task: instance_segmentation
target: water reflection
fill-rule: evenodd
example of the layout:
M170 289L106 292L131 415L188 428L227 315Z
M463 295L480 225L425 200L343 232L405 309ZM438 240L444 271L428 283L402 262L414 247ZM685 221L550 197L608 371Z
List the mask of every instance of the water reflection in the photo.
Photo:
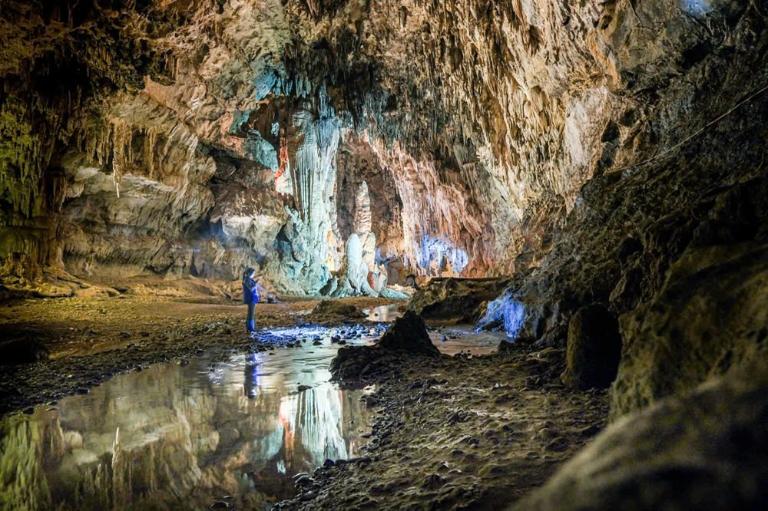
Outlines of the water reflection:
M4 509L174 509L206 508L216 500L224 499L236 508L261 509L293 493L292 475L313 469L328 459L355 457L369 428L369 413L361 402L363 391L341 391L329 381L328 363L335 350L329 346L311 350L277 350L274 355L259 353L237 356L225 363L214 364L202 357L185 366L170 364L156 365L142 372L119 376L85 395L66 398L54 409L39 406L32 415L12 415L0 422L0 503ZM311 388L298 393L299 383Z

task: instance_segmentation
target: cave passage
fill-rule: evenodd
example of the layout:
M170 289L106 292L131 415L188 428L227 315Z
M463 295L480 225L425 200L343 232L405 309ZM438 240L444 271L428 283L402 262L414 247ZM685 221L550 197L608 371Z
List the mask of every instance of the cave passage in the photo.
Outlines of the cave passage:
M307 510L388 509L551 511L768 510L768 9L768 0L400 0L0 0L0 510L266 509Z

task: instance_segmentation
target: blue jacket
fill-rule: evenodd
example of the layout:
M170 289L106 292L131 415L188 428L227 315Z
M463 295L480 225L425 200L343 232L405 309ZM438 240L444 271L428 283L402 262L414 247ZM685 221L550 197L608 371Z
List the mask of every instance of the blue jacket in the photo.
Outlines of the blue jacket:
M243 304L256 304L260 302L260 296L258 290L258 286L255 280L250 278L246 278L248 279L243 279Z

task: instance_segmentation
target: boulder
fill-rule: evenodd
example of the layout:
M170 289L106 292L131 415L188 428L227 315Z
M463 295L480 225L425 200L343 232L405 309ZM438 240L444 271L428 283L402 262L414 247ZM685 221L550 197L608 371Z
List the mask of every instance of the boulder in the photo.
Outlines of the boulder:
M754 360L766 359L768 347L768 244L743 243L738 245L703 247L689 250L671 267L666 283L650 302L623 316L621 320L624 349L616 381L611 391L613 417L639 409L669 395L687 393L713 375L723 374Z
M368 346L343 346L331 362L330 370L333 381L359 381L374 377L384 371L389 370L396 366L399 358L396 353Z
M765 424L768 413L768 368L764 365L759 369L744 370L702 385L685 398L670 397L638 413L626 415L609 427L554 475L548 483L512 507L512 511L656 511L688 511L697 510L720 511L764 509L768 498L768 431Z
M334 380L361 380L387 371L396 370L404 355L439 357L439 351L432 343L427 332L423 319L411 311L407 311L403 317L397 319L375 346L349 346L341 348L331 364L331 372Z
M412 311L407 311L402 317L397 319L380 340L377 345L380 349L392 351L400 351L435 356L439 355L439 351L432 343L427 331L426 326L422 318Z
M581 389L596 388L607 388L615 379L621 355L622 343L617 319L605 306L594 304L579 309L570 319L568 331L566 358L566 368L561 377L564 384Z

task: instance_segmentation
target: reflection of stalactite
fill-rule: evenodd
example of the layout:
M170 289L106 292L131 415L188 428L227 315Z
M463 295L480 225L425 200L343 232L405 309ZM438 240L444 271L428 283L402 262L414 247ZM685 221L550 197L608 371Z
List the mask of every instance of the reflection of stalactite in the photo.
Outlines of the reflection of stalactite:
M44 468L45 450L47 446L60 445L60 429L41 427L36 423L29 421L25 416L8 416L0 425L0 476L0 501L12 508L49 509L52 501ZM51 451L61 450L54 447ZM58 438L54 433L59 433Z
M305 0L305 3L310 14L313 18L318 18L320 14L320 9L321 7L318 0Z
M297 428L301 435L301 444L310 455L314 463L320 465L326 458L335 459L345 459L349 457L348 449L344 437L342 419L344 412L344 408L339 392L331 386L321 386L301 394L296 413Z
M119 425L115 432L115 437L112 448L111 471L113 476L120 473L120 466L122 461L123 455L121 451ZM130 493L125 487L124 482L120 477L112 477L112 489L113 503L126 502L129 497Z
M293 459L295 448L295 411L296 405L294 396L281 400L278 414L278 418L283 430L283 443L285 458L290 461Z
M114 506L110 491L112 476L105 463L101 462L91 471L87 471L82 475L83 479L79 488L75 490L74 500L80 509L110 509Z

